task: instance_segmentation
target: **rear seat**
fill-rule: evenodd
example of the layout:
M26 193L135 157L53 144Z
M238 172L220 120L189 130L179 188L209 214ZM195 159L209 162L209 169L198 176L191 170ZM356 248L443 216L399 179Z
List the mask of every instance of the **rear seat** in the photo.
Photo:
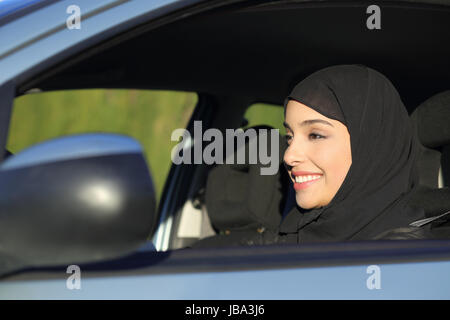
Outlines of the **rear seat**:
M417 192L410 203L411 205L421 207L425 210L426 217L435 217L444 214L450 210L450 102L450 90L438 94L433 96L424 102L412 113L411 118L422 146L421 155L419 160L420 186ZM450 238L450 214L429 223L433 237L446 239Z
M280 223L286 199L289 180L282 161L286 145L284 139L280 134L279 139L279 169L277 175L260 175L260 169L264 165L248 163L248 154L249 142L246 143L246 164L228 164L218 165L210 170L207 181L205 196L206 206L211 223L217 234L197 242L191 247L217 247L241 245L246 239L253 239L259 235L263 237L265 233L276 232ZM251 127L259 134L259 129L274 129L268 126ZM270 139L267 138L270 150ZM259 145L259 135L257 139Z

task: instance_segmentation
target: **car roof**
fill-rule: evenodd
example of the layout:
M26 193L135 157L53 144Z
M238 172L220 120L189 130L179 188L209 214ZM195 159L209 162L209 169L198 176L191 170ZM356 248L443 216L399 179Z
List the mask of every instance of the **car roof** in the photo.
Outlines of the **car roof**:
M42 0L1 0L0 3L0 17L2 17L20 10L38 2L42 2Z
M34 11L43 6L55 2L55 0L0 0L0 25L4 24L21 16L27 13Z

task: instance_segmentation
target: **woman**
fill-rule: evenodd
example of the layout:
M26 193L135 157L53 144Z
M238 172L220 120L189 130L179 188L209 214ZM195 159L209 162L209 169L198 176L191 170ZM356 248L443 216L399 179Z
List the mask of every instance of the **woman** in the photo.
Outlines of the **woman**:
M360 65L342 65L326 68L314 73L296 85L285 101L285 123L288 147L284 155L284 163L293 183L297 206L287 214L280 225L278 242L300 243L305 242L379 239L388 236L389 230L408 227L411 222L424 218L423 210L409 207L408 202L418 184L416 165L418 153L418 144L406 110L396 90L388 79L373 69Z
M358 240L393 239L413 239L429 237L428 229L408 226L413 222L425 218L424 209L410 207L408 203L416 190L419 178L416 168L419 145L405 108L396 90L388 79L378 72L362 65L342 65L323 69L311 75L296 85L285 101L285 120L287 147L284 156L284 164L293 183L296 206L284 217L277 233L267 229L255 236L243 237L234 242L222 235L200 241L197 246L253 245Z

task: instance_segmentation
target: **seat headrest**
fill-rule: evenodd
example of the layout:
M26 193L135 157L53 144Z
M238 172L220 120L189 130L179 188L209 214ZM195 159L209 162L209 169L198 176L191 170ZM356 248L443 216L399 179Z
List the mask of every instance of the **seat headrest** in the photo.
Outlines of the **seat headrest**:
M450 144L450 89L441 93L435 95L425 101L412 113L411 118L417 127L416 128L419 139L423 146L430 148L439 148Z
M416 108L411 117L414 126L419 140L421 144L421 154L419 158L420 185L431 188L438 188L439 184L439 176L440 168L442 169L441 173L442 183L447 186L450 181L450 89L435 95L428 99Z
M280 164L276 175L261 175L260 169L270 165L262 165L259 160L257 164L249 164L249 142L246 138L245 148L246 164L226 164L218 165L210 170L207 181L205 196L206 205L212 226L219 231L229 231L263 227L275 230L281 221L281 215L286 193L287 179L282 160L285 148L283 138L280 134L278 138L279 150L278 159ZM259 147L259 129L274 129L268 126L259 126L246 129L255 129L257 134L256 138ZM267 138L269 157L272 151L270 143L270 134Z

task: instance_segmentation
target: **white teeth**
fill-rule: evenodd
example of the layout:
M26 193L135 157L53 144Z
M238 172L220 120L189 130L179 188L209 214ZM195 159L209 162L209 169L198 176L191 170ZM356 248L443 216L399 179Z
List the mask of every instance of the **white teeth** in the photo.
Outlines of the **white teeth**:
M315 180L320 178L322 176L318 175L309 175L305 176L295 176L295 181L298 183L303 183L303 182Z

